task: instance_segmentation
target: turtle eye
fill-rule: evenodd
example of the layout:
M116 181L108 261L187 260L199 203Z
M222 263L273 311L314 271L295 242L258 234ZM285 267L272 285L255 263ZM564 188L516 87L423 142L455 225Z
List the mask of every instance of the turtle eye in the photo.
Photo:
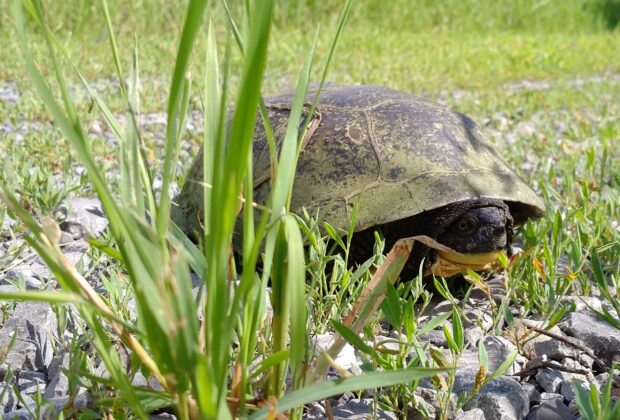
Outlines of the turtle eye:
M479 226L479 222L478 218L470 214L466 214L454 223L453 226L454 230L458 233L467 235L472 233L476 231Z

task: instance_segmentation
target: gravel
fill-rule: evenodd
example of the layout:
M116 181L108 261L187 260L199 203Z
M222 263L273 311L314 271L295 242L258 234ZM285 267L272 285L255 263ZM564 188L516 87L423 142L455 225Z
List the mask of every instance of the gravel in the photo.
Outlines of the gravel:
M555 367L541 367L525 378L503 376L493 380L459 411L457 417L472 420L495 419L575 419L569 408L575 404L572 383L576 378L578 386L588 389L591 383L601 386L610 375L598 370L591 357L570 343L576 343L591 350L607 363L620 360L620 332L592 314L589 308L599 309L607 304L597 297L566 296L562 301L573 305L574 312L568 312L554 332L562 336L563 340L540 335L525 345L523 355L505 374L514 376L523 368L522 364L540 357L557 362ZM5 418L31 418L23 405L35 404L32 396L40 394L49 402L46 415L53 416L68 402L70 354L55 351L55 343L66 343L68 331L59 331L59 324L66 325L48 305L34 302L16 303L0 328L0 349L6 349L15 336L13 347L0 367L0 376L9 378L0 385L0 404ZM481 339L484 343L489 357L489 373L496 369L517 346L510 339L493 333L493 309L487 299L471 298L462 306L469 321L464 326L466 348L459 360L455 392L471 391L479 368L477 346ZM100 202L96 198L72 197L55 210L62 231L61 248L71 261L88 267L92 262L87 258L88 237L101 235L107 229L107 221ZM7 270L0 275L0 292L16 291L21 287L34 290L57 287L51 273L38 256L28 249L17 251L23 243L23 239L0 236L0 260L13 252L17 254ZM514 122L513 117L499 112L481 121L492 135L510 142L520 137L535 135L540 119L536 114L526 121ZM373 398L341 398L332 400L334 418L365 418L374 411L378 418L395 419L397 414L376 408ZM11 135L16 142L23 141L25 134L51 129L49 122L0 120L0 135ZM163 147L163 136L166 120L164 113L152 113L139 116L140 128L153 135L159 153ZM360 374L365 359L348 343L336 360L339 365L355 374ZM0 103L14 107L21 98L16 83L0 81ZM437 390L421 387L416 390L416 396L426 404L427 411L434 413L438 408ZM432 303L418 320L421 326L433 317L452 310L452 305L445 301ZM447 341L440 326L421 338L422 344L447 349ZM508 91L549 89L553 82L523 81L505 86ZM102 121L95 120L88 126L89 134L103 138L112 145L117 142ZM188 116L186 129L194 134L202 131L201 112L195 111ZM322 401L307 405L307 418L328 418ZM85 407L91 400L90 394L81 389L73 402L74 408ZM316 351L326 348L333 337L327 334L315 338ZM180 162L189 162L194 147L186 142L182 146ZM119 88L112 80L102 79L96 87L99 91ZM159 384L148 381L139 372L133 383L158 388ZM5 215L0 233L16 226L16 221ZM458 91L444 94L443 100L453 100L471 93ZM576 87L601 81L595 78L570 81ZM570 128L560 121L554 127L559 136ZM586 370L588 376L565 372L561 368ZM100 286L100 279L95 274L89 278L96 287ZM521 169L526 171L534 164L525 160ZM98 373L105 375L105 370L101 362L96 368ZM604 78L620 82L619 74ZM17 398L13 385L21 394L23 403ZM157 418L175 418L165 412ZM76 167L76 173L83 173L84 167ZM420 414L412 409L410 419ZM533 316L528 322L538 323ZM84 95L76 89L74 95ZM421 382L432 388L430 382Z

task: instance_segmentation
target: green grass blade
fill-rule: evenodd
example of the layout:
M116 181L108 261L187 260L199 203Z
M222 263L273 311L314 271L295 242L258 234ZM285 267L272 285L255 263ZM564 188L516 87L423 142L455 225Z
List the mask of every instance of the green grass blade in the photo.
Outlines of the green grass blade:
M487 381L490 381L504 375L507 370L513 365L516 358L518 354L518 350L514 350L500 365L490 376Z
M223 0L222 3L225 10L226 17L231 31L232 32L238 47L242 53L244 50L244 45L243 38L234 20L229 7L228 6L228 2L225 0Z
M213 172L215 158L216 143L218 136L218 126L220 123L220 104L222 100L220 84L219 68L217 51L216 38L211 21L210 21L207 36L206 61L204 96L204 119L203 152L203 180L206 184L203 190L203 220L211 220L210 212L211 210L211 200L213 180L214 175ZM205 240L209 233L209 224L204 225L204 232Z
M291 358L290 358L293 383L293 390L299 385L298 381L303 379L302 363L307 341L306 327L307 321L307 314L305 302L305 262L303 246L303 241L299 227L295 217L291 215L287 215L283 219L288 250L287 251L287 267L286 284L288 295L290 302L290 350Z
M420 336L426 334L437 327L445 322L452 315L451 312L447 312L440 315L434 317L423 325L423 326L417 329L417 335Z
M266 61L266 56L273 6L273 1L264 1L253 10L242 77L238 97L243 99L238 102L230 127L230 134L224 150L223 130L219 130L220 135L216 153L225 153L224 160L217 159L214 166L214 187L212 195L210 227L211 231L206 245L208 250L208 295L206 317L208 325L205 329L207 349L211 362L209 368L213 370L214 379L219 386L216 405L220 414L225 407L226 381L233 329L229 327L236 324L239 314L230 312L230 298L228 294L227 275L229 245L236 220L237 210L241 188L247 168L247 158L252 141L263 73Z
M106 190L105 183L99 173L89 150L83 140L82 133L76 129L73 122L66 117L44 80L33 60L25 33L25 22L20 1L16 0L13 3L13 13L16 24L16 33L21 52L25 62L25 66L37 91L54 119L55 123L61 130L85 165L89 178L93 184L100 198L103 207L109 219L113 220L117 217L118 211L114 202ZM115 228L111 222L111 229Z
M85 319L93 331L94 340L94 344L111 378L114 382L115 386L119 388L123 396L134 411L135 415L143 420L148 418L142 403L135 392L133 386L116 350L114 348L107 331L103 327L99 321L87 312L82 314Z
M454 340L457 347L457 353L461 353L464 347L464 337L463 326L460 314L456 307L453 307L452 316L453 329L452 331Z
M58 304L84 304L85 302L83 298L75 293L65 292L27 291L20 291L16 292L0 292L0 301L29 301L44 302Z
M293 408L302 406L307 403L314 401L318 401L347 392L373 388L377 388L386 387L419 379L429 377L448 371L450 369L424 368L410 368L408 369L397 370L382 372L376 372L343 379L325 381L307 386L296 391L290 393L278 400L277 405L277 413L283 413ZM258 411L248 418L254 420L268 418L269 406Z
M204 0L190 0L183 28L172 78L167 109L167 119L165 155L162 173L162 190L156 222L157 230L162 243L165 239L169 225L170 213L170 194L169 189L170 183L176 173L177 162L174 158L176 154L175 151L178 147L179 132L183 130L179 125L181 118L181 110L185 87L185 76L192 50L202 19L203 14L208 2Z
M310 108L309 115L313 114L318 103L320 93L327 77L328 71L335 53L337 46L349 14L352 3L353 0L347 0L340 14L337 26L336 32L333 38L325 65L319 82L319 86L317 90L312 104ZM304 125L302 132L305 132L311 121L309 117Z
M332 320L331 324L335 331L354 347L360 351L369 355L373 355L374 351L372 347L366 344L363 339L349 328L339 322Z
M309 52L297 84L296 90L288 120L286 132L282 143L276 176L272 188L271 201L272 217L278 217L282 212L287 210L287 204L290 199L298 157L298 151L301 141L299 137L299 124L301 119L305 98L309 83L312 66L312 62L318 39L318 31L316 31L312 46ZM310 114L307 119L311 118Z
M106 28L108 33L108 38L113 56L115 68L119 80L119 84L122 96L127 100L127 92L125 84L125 78L123 73L117 46L116 40L108 7L107 0L102 0L101 2L106 24Z
M478 359L480 366L484 368L486 372L488 370L489 363L488 358L488 354L486 348L484 344L484 340L479 340L478 345Z

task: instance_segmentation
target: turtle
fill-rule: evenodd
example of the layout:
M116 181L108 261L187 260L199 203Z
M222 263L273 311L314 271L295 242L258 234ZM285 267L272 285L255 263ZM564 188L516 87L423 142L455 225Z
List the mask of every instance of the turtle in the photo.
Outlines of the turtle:
M470 269L477 271L490 269L503 249L510 253L513 228L526 221L543 215L542 201L532 189L521 180L469 117L421 97L379 86L330 84L323 87L315 111L309 116L309 105L317 89L309 89L303 121L309 125L301 142L291 201L291 211L300 212L305 209L341 232L347 232L354 205L357 213L350 252L350 262L359 264L372 256L376 230L381 231L387 250L400 238L415 236L427 237L444 246L429 246L429 242L415 244L402 276L416 276L422 263L425 273L449 277ZM201 180L203 159L199 156L193 164L181 193L174 199L173 220L188 234L201 230L202 186L190 180ZM264 204L270 193L270 151L264 127L258 118L253 143L254 200ZM278 148L285 132L294 94L288 92L264 99Z

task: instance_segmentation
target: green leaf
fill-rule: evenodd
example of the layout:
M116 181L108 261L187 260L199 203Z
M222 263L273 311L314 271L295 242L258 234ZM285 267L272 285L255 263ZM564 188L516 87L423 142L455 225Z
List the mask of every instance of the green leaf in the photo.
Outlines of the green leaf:
M463 326L460 314L456 307L453 307L452 314L452 324L453 328L452 331L455 343L457 347L457 353L462 353L464 346L464 339Z
M301 366L306 348L307 338L306 330L307 318L307 314L305 302L305 265L303 244L303 240L295 217L289 214L283 218L288 249L287 250L287 268L286 283L289 295L285 298L290 299L290 347L291 365L293 372L293 378L302 378Z
M575 396L575 400L580 412L581 416L586 420L594 420L595 418L594 408L590 396L590 392L584 389L576 379L573 379L571 385ZM594 384L591 384L591 391L593 388L595 392L597 392Z
M106 255L117 260L122 264L124 261L122 254L115 248L111 246L105 242L97 238L91 237L93 236L88 236L87 239L88 244L104 253Z
M499 377L500 376L504 375L507 370L513 365L516 358L518 354L518 350L514 350L490 376L487 381L490 381Z
M176 173L178 150L178 142L182 128L179 123L183 118L181 113L186 92L186 74L194 43L201 25L203 14L208 2L204 0L190 0L182 30L181 38L177 52L168 101L165 150L162 177L161 195L156 222L157 229L161 242L166 237L170 218L170 201L169 186Z
M66 304L70 303L75 304L83 304L87 302L79 295L69 292L64 292L60 291L56 292L40 291L19 291L15 292L0 292L0 301L33 301L60 304Z
M502 302L500 309L503 316L506 322L509 326L513 326L514 324L514 320L512 314L508 305L504 302Z
M552 326L553 325L554 325L562 319L564 315L567 311L569 309L568 306L562 305L562 306L552 313L548 321L548 325Z
M277 413L283 413L293 408L302 406L307 403L314 401L320 401L335 395L337 395L347 392L373 388L386 387L409 382L418 379L429 377L448 371L450 369L424 368L410 368L406 369L372 373L343 379L331 380L313 384L290 393L283 397L277 401ZM268 406L259 410L249 417L250 420L263 419L268 418L270 411L270 407Z
M346 246L341 237L336 231L329 223L325 222L324 224L323 222L323 227L330 237L333 240L339 245L342 250L346 250Z
M399 330L402 324L402 317L400 299L398 293L395 288L389 281L386 285L386 295L384 300L381 304L381 308L388 321L395 329Z
M488 371L489 363L488 359L488 355L484 344L484 340L480 339L478 343L478 360L481 367L484 367L485 371L489 372Z
M269 354L270 355L260 363L260 367L256 371L252 373L252 377L257 377L272 367L280 363L286 362L290 357L290 350L286 349L281 351Z
M426 334L437 327L442 324L452 316L452 312L446 312L436 316L428 321L421 327L417 328L417 335L418 337Z
M331 324L336 332L339 334L348 342L353 346L364 353L371 355L375 353L372 347L368 346L358 335L349 328L345 326L341 323L335 320L331 320Z
M443 324L442 327L443 332L449 347L453 351L458 354L459 352L459 348L446 324Z

